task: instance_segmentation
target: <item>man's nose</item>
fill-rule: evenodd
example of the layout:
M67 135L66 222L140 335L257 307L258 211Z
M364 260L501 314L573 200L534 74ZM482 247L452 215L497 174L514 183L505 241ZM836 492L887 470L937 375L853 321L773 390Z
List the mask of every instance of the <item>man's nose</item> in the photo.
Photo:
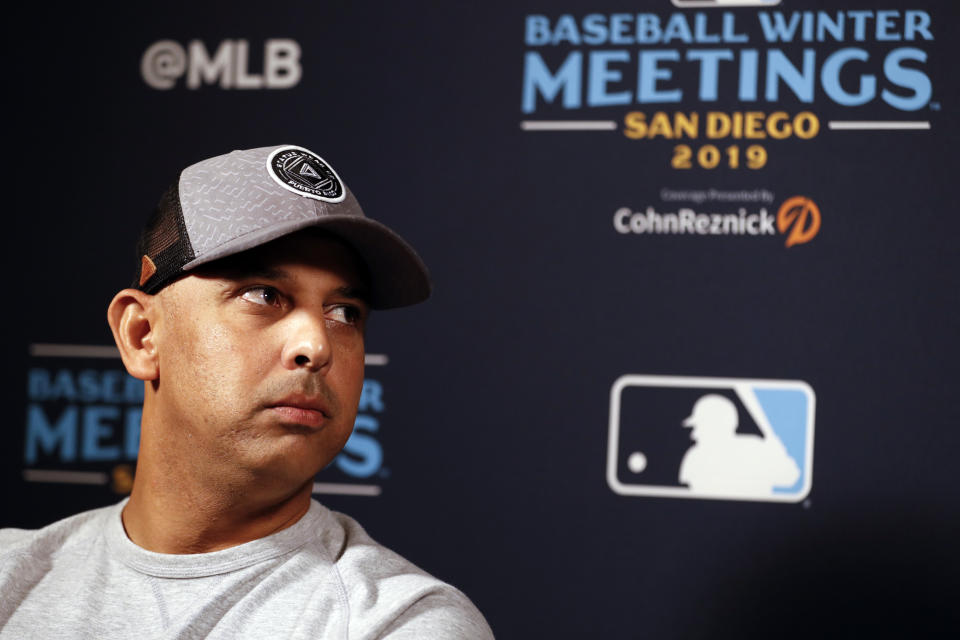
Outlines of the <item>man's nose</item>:
M304 368L314 371L318 371L332 363L333 356L324 317L303 311L286 318L288 323L285 343L281 356L282 362L284 367L292 370L300 368Z

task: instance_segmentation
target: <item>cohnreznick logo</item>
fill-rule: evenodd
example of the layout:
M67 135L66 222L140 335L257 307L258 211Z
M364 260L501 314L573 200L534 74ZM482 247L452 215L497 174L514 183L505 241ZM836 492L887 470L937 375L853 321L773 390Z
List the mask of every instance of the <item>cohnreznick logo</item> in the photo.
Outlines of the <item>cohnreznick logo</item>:
M785 247L789 247L810 242L819 232L821 225L821 213L815 201L803 196L793 196L784 201L775 216L764 206L752 211L740 206L736 212L704 212L683 206L673 211L661 211L649 205L645 210L634 211L628 207L621 207L614 212L613 225L617 233L625 235L676 235L774 237L779 233L786 236Z
M815 395L811 387L802 381L638 375L624 375L615 382L611 391L607 470L607 483L619 495L785 502L802 502L812 486Z

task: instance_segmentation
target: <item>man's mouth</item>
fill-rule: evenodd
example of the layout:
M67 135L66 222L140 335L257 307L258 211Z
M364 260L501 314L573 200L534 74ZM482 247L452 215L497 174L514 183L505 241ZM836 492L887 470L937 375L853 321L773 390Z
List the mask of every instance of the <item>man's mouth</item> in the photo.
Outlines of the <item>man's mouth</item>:
M321 427L330 417L328 409L323 399L296 395L287 397L268 405L268 409L280 418L282 422L300 425L315 429Z

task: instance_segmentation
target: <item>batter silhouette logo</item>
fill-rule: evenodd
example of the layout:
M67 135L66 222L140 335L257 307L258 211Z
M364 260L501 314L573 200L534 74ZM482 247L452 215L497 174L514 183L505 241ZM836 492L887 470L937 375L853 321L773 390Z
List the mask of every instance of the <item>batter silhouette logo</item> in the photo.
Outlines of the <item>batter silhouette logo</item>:
M808 495L812 485L815 394L809 385L799 380L783 380L641 375L624 375L611 388L607 467L607 483L619 495L782 502L800 502Z
M776 217L777 228L781 234L785 234L789 231L784 246L789 247L808 242L814 238L820 230L821 222L821 215L818 206L809 198L802 196L794 196L786 200L781 206Z

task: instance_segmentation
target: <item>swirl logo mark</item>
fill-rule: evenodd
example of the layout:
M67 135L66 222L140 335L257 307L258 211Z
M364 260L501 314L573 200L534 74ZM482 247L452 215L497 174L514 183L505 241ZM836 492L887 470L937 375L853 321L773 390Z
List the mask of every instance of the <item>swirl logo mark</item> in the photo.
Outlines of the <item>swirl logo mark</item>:
M781 206L777 214L776 221L777 227L780 233L789 233L784 246L788 247L809 242L816 236L820 229L821 223L821 214L819 208L813 200L803 196L794 196L786 200Z

